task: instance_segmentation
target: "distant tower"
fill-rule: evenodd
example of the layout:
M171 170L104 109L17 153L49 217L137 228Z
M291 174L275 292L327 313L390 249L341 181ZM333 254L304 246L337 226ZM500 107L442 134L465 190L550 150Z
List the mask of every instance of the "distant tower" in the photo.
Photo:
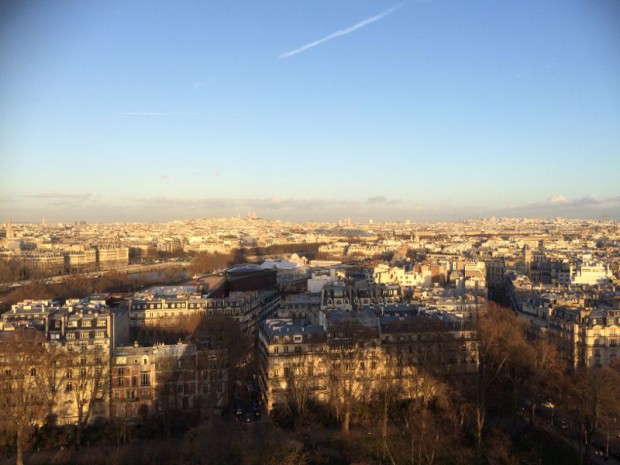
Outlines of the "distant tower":
M48 223L47 220L46 216L43 216L41 222L41 226L47 226Z
M525 272L529 276L532 259L532 252L527 244L525 244L522 249L524 266Z
M12 220L10 217L6 228L6 239L12 239L15 237L12 224Z

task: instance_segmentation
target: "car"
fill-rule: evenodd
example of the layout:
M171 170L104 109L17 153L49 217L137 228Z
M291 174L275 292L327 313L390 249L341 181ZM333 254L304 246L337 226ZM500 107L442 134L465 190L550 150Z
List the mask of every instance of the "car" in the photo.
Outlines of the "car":
M562 421L560 425L562 429L568 429L570 425L569 424L568 422L564 421Z
M246 412L243 416L243 421L247 423L252 422L254 419L251 413L250 412Z
M259 402L254 401L252 405L252 411L255 417L260 417L261 415L260 407L258 403Z

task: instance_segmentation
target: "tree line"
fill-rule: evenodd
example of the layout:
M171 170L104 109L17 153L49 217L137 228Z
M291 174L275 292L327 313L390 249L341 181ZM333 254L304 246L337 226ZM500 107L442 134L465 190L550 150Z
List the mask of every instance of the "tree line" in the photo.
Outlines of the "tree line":
M620 375L616 367L572 369L561 356L555 344L549 340L528 334L527 327L510 309L489 304L486 314L476 322L479 346L480 370L476 382L465 385L435 369L432 364L413 367L405 364L398 353L389 354L381 367L372 373L373 348L359 339L329 346L323 357L326 367L322 374L318 373L311 356L304 354L292 357L288 368L283 375L288 388L284 404L279 405L274 416L280 423L300 432L312 431L330 424L337 424L342 434L348 435L352 428L373 433L375 447L368 451L373 460L391 465L408 464L458 463L459 458L467 457L471 463L484 459L494 463L517 463L520 459L513 447L513 438L546 426L550 419L539 417L543 405L570 420L579 432L580 454L584 463L589 463L594 440L620 416ZM327 386L327 402L317 403L314 395L322 378Z
M3 294L1 301L5 308L0 307L0 312L14 304L24 300L82 298L86 297L94 293L123 292L134 292L150 285L157 284L165 284L173 282L179 282L187 277L181 268L170 268L157 273L137 274L132 275L119 272L110 272L98 277L90 277L86 275L78 275L68 276L60 283L50 283L43 280L34 280L22 286L17 287Z
M541 461L542 448L524 452L521 447L535 443L540 437L560 448L561 443L543 429L549 418L540 416L540 405L547 404L575 424L579 432L582 461L589 464L592 453L592 443L620 413L620 376L615 367L573 369L567 365L555 345L546 339L532 337L523 322L509 309L489 304L486 314L477 320L480 366L477 382L465 389L429 365L418 368L403 366L397 353L388 358L384 367L371 376L374 348L361 337L341 338L326 349L327 369L322 375L316 372L302 374L312 363L303 353L281 375L288 385L286 401L272 417L279 428L260 425L260 430L241 430L225 418L210 417L177 435L163 435L169 450L158 449L168 464L230 463L324 463L336 456L343 462L361 461L394 465L407 464L490 463L503 464L532 463L559 463L559 458ZM14 332L0 347L0 358L18 367L17 371L2 369L2 392L11 394L0 396L0 441L22 460L29 441L49 411L49 396L63 376L61 354L42 352L43 341L24 340L24 333ZM203 331L221 352L221 364L211 365L215 375L229 366L250 363L243 355L250 350L235 343L239 338L223 322L208 326L196 325L196 335ZM133 443L134 450L142 450L140 457L126 458L124 463L150 463L154 458L141 448L147 438ZM324 381L328 402L316 402L312 396L317 383ZM254 442L256 431L264 431L262 442ZM107 427L111 438L116 424L112 420ZM118 451L127 434L118 429L123 438L115 446ZM23 387L15 386L16 380L29 380ZM82 361L74 359L75 368L79 369ZM218 400L214 396L208 403L215 405ZM228 346L240 349L229 353Z
M264 247L250 247L234 249L227 253L213 252L199 252L193 258L189 270L193 273L208 273L227 268L236 265L246 263L252 259L264 256L272 256L297 253L300 257L304 256L310 260L316 258L318 254L318 248L324 244L314 243L303 243L301 244L280 244Z

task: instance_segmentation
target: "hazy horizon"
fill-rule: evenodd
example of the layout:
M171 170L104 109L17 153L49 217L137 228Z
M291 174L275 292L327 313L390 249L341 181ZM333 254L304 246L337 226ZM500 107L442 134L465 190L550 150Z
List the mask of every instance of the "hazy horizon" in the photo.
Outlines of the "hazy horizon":
M289 219L282 216L273 215L269 216L259 214L259 212L246 210L242 213L232 214L223 212L222 214L197 216L185 215L178 216L166 215L160 219L144 220L138 220L134 218L120 219L119 214L115 218L103 219L86 215L80 216L73 216L69 214L65 216L45 215L29 219L24 219L19 216L10 216L6 218L0 218L0 225L5 225L10 221L14 224L26 224L39 225L44 219L48 225L63 224L72 224L83 220L89 224L169 223L179 221L214 220L239 219L248 219L253 215L257 219L269 221L278 221L298 223L336 223L350 218L352 224L368 224L394 223L426 224L431 223L444 223L487 220L492 218L498 220L551 220L558 219L563 220L604 221L608 220L619 221L618 219L603 213L598 216L573 216L558 214L552 214L553 209L539 215L517 215L513 213L520 209L514 209L513 212L508 211L504 214L491 213L487 215L469 216L464 215L456 218L450 216L424 217L419 216L399 217L387 217L383 215L366 216L349 214L344 210L340 216L334 213L334 217L322 218L308 216L304 217L300 212L298 218Z
M612 0L474 1L443 0L311 2L146 2L140 1L79 2L63 0L56 2L5 2L0 8L0 214L0 220L39 222L44 215L53 222L166 221L181 218L235 216L255 212L266 219L334 221L349 216L355 219L433 221L499 216L526 217L620 218L620 52L620 4Z

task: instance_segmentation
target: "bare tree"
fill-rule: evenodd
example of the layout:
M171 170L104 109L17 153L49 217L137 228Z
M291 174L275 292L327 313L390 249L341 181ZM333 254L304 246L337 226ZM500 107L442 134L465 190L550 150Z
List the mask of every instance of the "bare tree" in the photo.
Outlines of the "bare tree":
M330 391L330 401L341 424L341 429L344 434L348 434L355 407L363 400L369 401L374 385L374 377L377 367L377 351L371 338L368 333L368 329L354 323L339 324L334 330L333 336L328 340L326 353L324 358Z
M394 465L402 464L431 465L435 462L447 437L453 442L458 436L453 434L453 411L456 407L451 399L453 394L447 385L436 379L427 373L417 372L409 378L409 382L403 384L401 393L403 397L401 408L395 410L392 416L396 426L401 430L401 434L386 437L384 444L384 458ZM405 370L414 370L411 366Z
M39 368L42 357L45 352L43 335L39 332L23 330L19 330L9 333L4 333L0 339L0 425L5 432L15 438L17 465L22 465L24 452L35 425L41 424L47 411L45 399L41 394L39 378L41 372Z
M84 428L89 422L94 413L104 413L109 389L109 361L103 352L90 351L85 349L81 351L72 352L67 372L68 377L67 389L75 401L77 425L76 442L76 447L80 448Z
M531 365L529 378L527 384L531 401L530 420L530 424L533 424L536 405L538 401L546 398L550 398L556 401L562 398L562 393L566 376L565 377L566 364L560 356L556 345L552 342L546 339L536 339L531 345L531 349L532 357L529 361Z
M402 360L399 354L394 354L390 353L385 355L385 362L382 370L378 370L377 377L379 383L374 394L374 398L380 420L380 435L384 454L387 454L387 447L388 428L390 419L393 415L395 409L398 404L398 400L402 398L403 385Z
M502 393L504 391L496 389L512 362L512 379L521 381L521 374L523 358L520 354L521 349L527 349L523 325L510 310L493 304L489 304L485 315L477 321L477 330L479 338L479 350L481 366L481 373L480 382L474 409L476 429L475 433L478 446L481 447L482 434L484 427L490 394Z
M192 338L195 342L199 351L199 369L202 375L201 383L203 392L202 412L204 416L211 416L215 410L227 403L228 384L234 379L240 377L245 362L251 350L251 343L247 335L242 332L238 324L233 318L228 316L213 315L202 319L196 326Z
M166 437L169 438L171 434L172 422L172 413L176 410L177 402L177 387L175 369L177 365L177 358L168 354L167 356L159 356L156 363L156 392L155 396L157 409L161 415L163 431Z
M62 387L65 381L66 372L70 363L70 358L67 352L59 346L48 342L46 345L46 350L41 353L38 365L39 369L39 374L36 378L37 385L40 395L44 402L46 419L50 419L55 413L56 404Z
M603 368L582 368L575 373L572 385L570 405L575 412L579 421L580 430L585 446L584 455L586 463L590 463L592 440L599 429L603 415L620 416L620 375L613 369L605 367Z
M310 402L314 397L317 386L317 380L314 376L318 376L321 368L319 364L315 364L316 358L313 354L303 353L287 357L287 365L284 369L284 380L286 384L286 389L285 402L288 409L294 420L296 428L301 427L305 422ZM279 380L274 381L279 384Z

